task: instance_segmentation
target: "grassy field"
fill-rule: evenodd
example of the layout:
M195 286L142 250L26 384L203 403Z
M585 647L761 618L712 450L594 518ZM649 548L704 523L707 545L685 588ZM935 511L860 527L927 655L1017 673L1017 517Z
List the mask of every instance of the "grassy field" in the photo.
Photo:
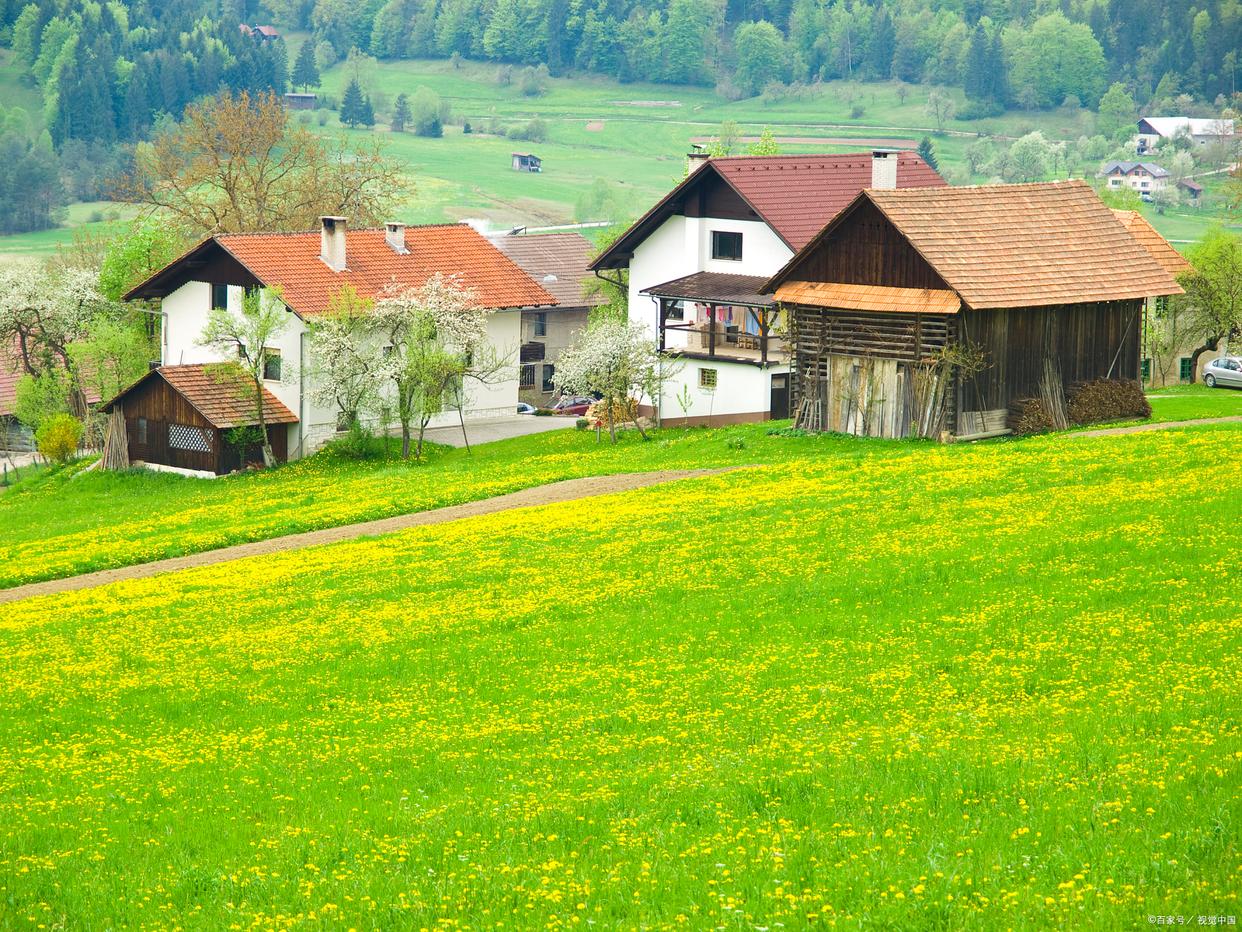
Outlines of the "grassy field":
M1238 721L1242 553L1204 538L1204 528L1237 515L1242 459L1219 455L1242 431L1220 427L1099 439L1052 437L989 445L863 444L732 431L694 453L699 466L738 456L766 464L753 470L17 603L0 615L0 919L3 927L654 928L1135 928L1154 915L1237 915L1242 737ZM620 468L643 468L665 440L601 452L573 433L543 436L567 458L616 457Z
M357 462L327 452L271 472L242 474L208 482L151 472L77 474L76 469L25 481L0 498L0 525L7 530L0 544L0 587L158 559L287 534L425 510L501 494L556 480L623 471L766 463L787 455L788 440L766 436L765 428L748 427L719 430L666 431L658 442L622 449L596 444L593 438L564 431L478 447L472 452L435 446L424 464L397 460ZM1242 414L1242 392L1187 385L1153 394L1153 421L1169 421ZM813 448L849 460L872 454L897 455L910 444L825 436L812 442ZM244 507L247 520L236 519Z
M417 192L400 217L409 223L482 220L494 227L566 223L575 219L578 200L600 178L613 185L624 219L640 214L684 175L684 157L692 141L714 135L724 119L738 122L744 135L755 136L767 125L783 140L783 152L864 151L878 145L906 146L936 129L924 111L928 89L898 85L833 82L779 99L754 98L731 103L709 88L619 83L591 76L553 79L542 96L524 97L516 82L502 86L499 66L467 62L457 69L449 61L381 62L371 85L381 107L379 131L416 180ZM1010 112L995 119L972 121L949 120L934 139L941 165L965 178L963 149L980 134L1014 138L1037 128L1053 139L1073 139L1094 133L1094 115L1088 111ZM456 119L470 122L475 132L465 136L460 125L450 125L441 140L387 132L388 112L396 95L429 87L452 104ZM72 238L75 227L99 205L74 208L66 227L36 234L0 237L0 255L45 253ZM1162 215L1143 208L1158 229L1171 239L1193 241L1217 218L1211 210L1182 209ZM537 116L547 123L548 140L536 143L477 132L494 118L503 128L523 124ZM18 82L12 69L0 61L0 101L18 100L37 109L37 91ZM511 171L511 152L534 150L544 159L544 173L536 175ZM340 98L349 75L340 64L325 74L322 92ZM362 138L372 131L342 129L333 113L322 131ZM306 113L309 127L319 132L316 116Z

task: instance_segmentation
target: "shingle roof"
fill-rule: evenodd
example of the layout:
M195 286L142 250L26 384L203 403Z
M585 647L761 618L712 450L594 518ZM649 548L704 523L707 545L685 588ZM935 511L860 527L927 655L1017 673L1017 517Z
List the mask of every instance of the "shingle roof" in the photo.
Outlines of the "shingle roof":
M659 297L685 299L703 303L717 303L723 305L738 305L760 307L768 307L774 303L772 298L761 291L765 278L761 276L708 272L699 272L671 281L644 289L641 293Z
M745 156L712 158L680 183L623 234L593 263L592 268L614 268L624 266L623 258L675 209L677 199L707 178L717 176L729 184L796 253L862 190L872 183L872 155L866 153L773 156ZM898 153L897 182L898 188L941 186L948 184L914 152Z
M1086 183L1078 180L1029 184L866 191L858 199L870 199L967 305L976 309L1051 305L1140 298L1181 293L1181 288L1124 226ZM804 255L819 242L820 236L767 284L773 288L790 277Z
M1207 118L1169 117L1144 117L1139 121L1146 124L1160 136L1171 137L1184 129L1193 135L1230 135L1234 133L1234 120L1220 120Z
M851 284L790 281L778 287L775 297L778 301L831 309L905 313L954 314L961 309L961 300L955 292L942 289L925 289Z
M872 179L872 157L869 152L837 155L809 155L719 158L709 161L796 252L807 243L862 190L870 187ZM915 153L903 152L898 155L897 184L899 189L944 187L948 183Z
M218 429L257 425L258 421L253 398L247 385L238 379L239 367L225 363L166 366L151 371L119 394L105 405L105 410L152 378L161 378L180 394L205 418ZM298 423L298 417L264 386L263 391L264 417L268 425Z
M1157 164L1152 162L1122 161L1113 160L1105 164L1101 171L1103 175L1112 174L1115 170L1127 175L1140 167L1153 177L1165 177L1169 174L1168 170Z
M224 234L206 240L129 292L124 298L161 297L180 281L194 279L189 265L214 248L222 249L264 285L281 288L283 302L302 317L321 315L344 284L352 285L363 297L375 298L392 281L417 288L435 273L459 276L463 286L477 291L479 305L494 308L553 305L556 300L478 232L463 224L408 227L405 233L406 253L399 253L387 244L384 230L368 229L346 231L346 269L338 274L321 260L321 232Z
M534 235L508 235L496 237L492 242L531 277L563 307L587 307L601 305L606 298L600 291L588 292L585 284L594 278L588 267L595 251L591 242L579 234L570 232Z
M1114 213L1131 234L1171 276L1175 276L1189 269L1191 264L1165 240L1138 211L1115 210Z

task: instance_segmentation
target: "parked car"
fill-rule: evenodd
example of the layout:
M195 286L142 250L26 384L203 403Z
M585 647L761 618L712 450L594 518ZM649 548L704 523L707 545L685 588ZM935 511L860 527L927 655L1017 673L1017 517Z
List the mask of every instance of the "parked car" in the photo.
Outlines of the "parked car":
M553 405L552 410L556 415L571 416L583 416L595 400L584 396L564 396Z
M530 415L536 413L536 407L524 402L519 402L516 407L516 413L520 415Z
M1242 387L1242 359L1235 357L1221 357L1209 363L1205 368L1203 379L1204 383L1207 387L1225 386Z

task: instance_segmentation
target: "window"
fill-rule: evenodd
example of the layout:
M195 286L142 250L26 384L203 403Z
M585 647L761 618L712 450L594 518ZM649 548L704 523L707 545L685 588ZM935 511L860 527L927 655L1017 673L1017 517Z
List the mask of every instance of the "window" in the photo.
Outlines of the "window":
M534 314L534 336L539 337L547 335L547 315L544 311Z
M554 365L546 364L542 366L542 391L545 393L550 393L554 391L553 379L555 371Z
M1141 378L1143 382L1149 382L1151 378L1151 358L1143 358L1141 365Z
M520 367L519 388L526 389L533 389L535 384L535 374L536 366L532 364L525 364Z
M136 442L141 445L146 445L148 442L148 424L147 419L143 417L138 417L136 425L136 431L137 435Z
M1179 361L1179 377L1182 382L1190 382L1192 374L1192 361L1190 357L1182 357Z
M225 284L213 284L211 286L211 305L213 309L227 309L228 299L228 286Z
M668 301L665 306L665 316L666 320L684 321L685 317L684 306L684 302L678 301Z
M281 377L281 358L280 351L269 348L265 348L264 370L263 375L264 380L273 381L280 381Z
M717 386L717 379L718 371L714 368L699 368L699 388L714 390Z
M742 233L738 232L712 231L712 259L740 261L742 257Z

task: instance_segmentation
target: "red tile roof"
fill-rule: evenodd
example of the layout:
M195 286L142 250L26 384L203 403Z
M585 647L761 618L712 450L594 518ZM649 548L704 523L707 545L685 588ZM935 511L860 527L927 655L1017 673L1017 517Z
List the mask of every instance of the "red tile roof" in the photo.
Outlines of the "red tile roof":
M680 197L712 176L722 178L778 234L793 251L797 252L862 191L870 186L872 178L872 153L866 153L722 157L709 159L658 202L591 265L596 269L625 267L635 247L676 210ZM919 155L907 151L898 154L897 181L898 188L940 187L948 184Z
M873 158L869 152L837 155L806 155L718 158L709 162L777 232L796 251L807 243L862 190L871 187ZM947 182L918 155L910 151L898 155L897 184L899 189L947 186Z
M258 421L253 398L248 385L238 377L244 375L240 367L226 363L211 363L166 366L153 370L124 390L104 406L109 411L112 405L152 378L161 378L180 394L217 429L256 425ZM265 387L263 393L264 417L268 425L298 423L298 417Z
M346 269L338 274L321 261L321 232L223 234L204 241L126 295L126 299L164 296L185 281L196 279L190 265L215 246L223 250L263 285L280 288L284 303L304 318L322 314L343 285L350 284L364 297L375 298L392 282L417 288L435 273L458 276L463 286L477 291L479 305L499 309L557 304L554 298L484 237L464 224L408 227L405 234L406 253L399 253L387 244L384 230L366 229L346 231Z

